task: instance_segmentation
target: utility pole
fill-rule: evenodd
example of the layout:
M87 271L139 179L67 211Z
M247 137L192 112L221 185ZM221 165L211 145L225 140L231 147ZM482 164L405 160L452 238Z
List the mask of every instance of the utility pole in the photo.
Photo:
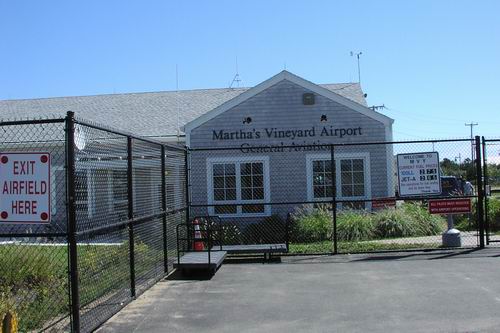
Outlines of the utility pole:
M350 53L351 57L352 56L356 55L357 59L358 73L358 82L360 85L361 81L360 66L360 55L362 55L362 52L354 53L352 50Z
M471 162L473 163L475 158L474 157L474 144L473 127L478 125L478 123L475 123L471 121L470 123L465 123L465 126L469 126L470 128L471 147Z

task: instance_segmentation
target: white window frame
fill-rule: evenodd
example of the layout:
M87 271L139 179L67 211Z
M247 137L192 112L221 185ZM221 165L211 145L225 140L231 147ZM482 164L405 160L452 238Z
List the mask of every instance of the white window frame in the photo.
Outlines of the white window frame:
M361 152L359 153L344 153L334 154L335 166L336 170L335 174L336 188L337 188L336 195L336 200L355 200L364 199L366 200L371 198L370 152ZM363 159L364 173L364 178L365 196L352 196L346 197L342 196L341 187L341 170L340 166L341 160L351 160L354 159ZM313 181L313 161L322 160L331 160L331 154L306 154L306 167L307 189L307 197L308 201L327 202L331 201L333 197L318 198L314 198ZM371 205L367 201L365 204L365 209L369 209Z
M270 205L264 205L264 212L260 213L242 213L242 204L262 204L270 202L270 188L269 165L269 156L245 156L243 157L227 157L207 158L207 204L210 205L218 204L231 205L236 205L236 214L216 214L222 217L254 217L271 216L271 209ZM258 162L263 163L264 191L264 200L241 200L241 171L240 167L242 163L251 163L254 162ZM213 197L214 190L213 185L213 164L227 164L229 163L235 163L236 185L236 200L215 201ZM208 211L210 215L215 215L215 211L214 206L209 206Z

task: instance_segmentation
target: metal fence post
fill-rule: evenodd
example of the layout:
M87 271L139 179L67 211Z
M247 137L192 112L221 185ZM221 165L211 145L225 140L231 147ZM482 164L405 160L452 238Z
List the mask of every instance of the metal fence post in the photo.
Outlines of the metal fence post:
M166 184L166 174L165 157L166 159L165 152L165 147L163 144L161 147L161 184L162 196L161 196L163 215L162 214L163 238L163 243L164 269L164 273L168 273L168 257L167 234L167 224L166 213L167 207Z
M477 209L477 218L479 229L479 238L480 248L485 248L484 239L484 233L485 229L484 222L484 191L482 183L482 179L483 173L482 175L481 154L481 144L479 136L475 136L476 163L476 171L477 183L476 185L478 194Z
M332 206L333 221L332 219L333 227L333 253L336 254L338 253L337 234L337 211L336 192L336 188L335 165L335 160L334 145L330 145L331 157L331 163L330 170L332 181L331 179L331 183L332 189L331 187L332 195L332 202L333 208Z
M128 221L132 220L134 216L133 201L133 164L132 141L132 137L128 136L127 139L127 187L128 209ZM136 297L135 278L135 270L134 229L133 225L129 222L128 226L129 240L129 257L130 279L130 283L131 297Z
M74 139L74 132L75 128L74 119L74 112L68 112L66 118L66 150L67 194L67 209L68 229L67 233L68 237L69 251L70 286L71 296L71 328L72 332L80 332L80 311L79 313L80 303L78 277L78 264L77 243L76 230L77 232L76 219L76 212L75 203L76 199L75 180L75 162Z
M481 139L482 143L482 161L484 178L483 181L484 205L484 219L485 225L486 241L486 245L489 245L490 241L490 229L488 212L489 208L489 201L487 193L488 181L487 160L486 141L483 135Z

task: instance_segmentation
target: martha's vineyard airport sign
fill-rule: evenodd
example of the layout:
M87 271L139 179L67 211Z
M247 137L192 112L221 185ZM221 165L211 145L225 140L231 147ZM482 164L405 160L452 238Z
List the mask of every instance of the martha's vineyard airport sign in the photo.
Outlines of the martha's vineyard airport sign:
M304 146L311 146L306 149L313 150L329 149L318 139L325 138L341 138L364 135L361 127L349 128L336 128L332 126L324 126L320 127L312 126L313 127L303 128L285 129L274 127L259 129L253 128L249 130L242 130L230 131L222 129L212 131L212 141L231 141L242 140L246 141L240 145L242 152L278 152L288 150L304 150ZM281 142L271 145L258 145L253 143L259 140L282 140Z

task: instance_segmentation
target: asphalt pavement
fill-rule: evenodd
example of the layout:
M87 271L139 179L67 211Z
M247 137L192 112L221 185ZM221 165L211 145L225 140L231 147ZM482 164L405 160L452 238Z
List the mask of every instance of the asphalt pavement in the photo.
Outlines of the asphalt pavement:
M500 332L500 249L358 255L348 255L305 257L284 257L280 263L263 263L259 261L225 263L211 279L198 280L195 275L184 281L178 273L157 284L121 311L100 328L99 332L354 332Z

